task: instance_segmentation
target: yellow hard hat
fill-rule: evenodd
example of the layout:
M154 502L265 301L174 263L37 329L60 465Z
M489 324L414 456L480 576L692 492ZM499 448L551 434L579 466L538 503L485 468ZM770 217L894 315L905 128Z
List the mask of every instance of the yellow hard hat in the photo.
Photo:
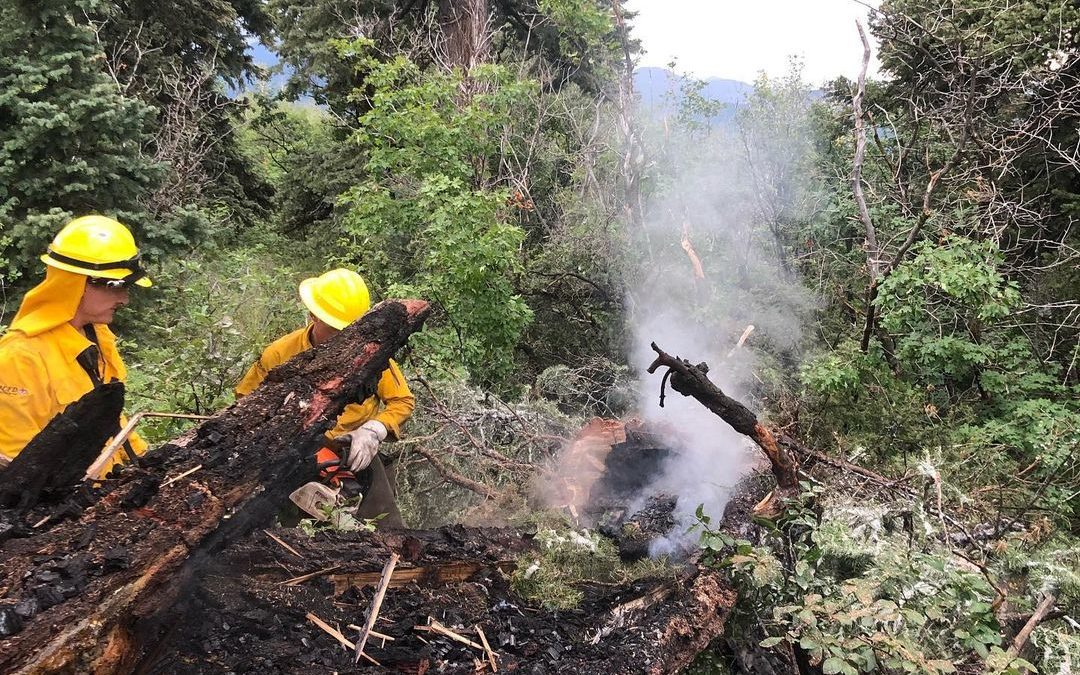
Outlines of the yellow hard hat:
M91 277L124 281L148 288L152 283L139 264L140 254L133 237L129 229L116 220L100 215L89 215L73 219L57 234L41 259L47 265L60 269Z
M339 330L352 323L364 314L370 308L370 294L363 279L357 272L339 267L316 277L305 279L299 286L300 296L305 306L313 315L332 327Z

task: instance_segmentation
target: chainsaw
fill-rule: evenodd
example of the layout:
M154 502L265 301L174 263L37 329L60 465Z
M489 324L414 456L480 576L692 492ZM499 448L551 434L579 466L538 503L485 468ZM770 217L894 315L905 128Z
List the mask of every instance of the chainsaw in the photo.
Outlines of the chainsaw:
M320 522L331 522L335 529L346 530L359 528L359 524L354 516L366 492L370 489L373 477L370 467L351 477L340 478L334 475L348 465L349 441L345 439L331 441L328 447L337 454L337 458L317 463L317 468L323 478L319 481L311 481L294 490L289 497L296 506Z

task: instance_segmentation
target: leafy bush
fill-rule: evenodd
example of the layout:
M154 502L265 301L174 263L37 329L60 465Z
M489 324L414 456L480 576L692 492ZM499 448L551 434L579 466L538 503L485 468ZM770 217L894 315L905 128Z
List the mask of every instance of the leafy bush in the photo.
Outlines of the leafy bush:
M290 254L293 244L269 236L262 242L227 251L211 249L188 258L177 258L153 270L154 287L132 292L132 307L118 317L118 329L124 340L121 348L129 369L128 409L211 414L233 401L233 388L268 343L305 323L305 313L296 290L300 280L322 271L315 261L305 261ZM151 442L166 440L176 434L179 423L147 420L140 429Z
M803 502L791 504L779 525L760 546L737 540L712 527L708 517L698 513L704 557L727 570L741 595L737 608L740 618L730 628L737 633L739 621L762 622L770 636L760 643L765 649L787 643L802 651L810 663L826 673L951 673L976 658L995 664L998 672L1034 672L1034 666L1021 659L1005 659L1000 627L993 611L995 591L981 572L937 545L934 537L921 538L921 547L912 547L916 531L933 532L932 525L919 511L898 529L884 504L872 508L840 502L810 508L811 503L824 499L824 487L804 484Z
M522 270L519 253L525 233L508 219L509 188L498 184L492 165L507 128L523 115L520 104L537 84L516 80L509 70L498 66L477 67L467 79L459 72L424 71L402 56L384 63L372 56L362 59L368 89L355 93L371 106L360 118L352 141L366 152L366 176L341 198L348 208L345 224L344 255L355 258L389 297L429 297L441 310L425 333L416 337L416 347L434 356L434 365L464 364L474 381L490 386L507 384L514 358L513 352L532 313L515 289L515 278ZM367 41L340 45L343 52L366 54L373 46Z

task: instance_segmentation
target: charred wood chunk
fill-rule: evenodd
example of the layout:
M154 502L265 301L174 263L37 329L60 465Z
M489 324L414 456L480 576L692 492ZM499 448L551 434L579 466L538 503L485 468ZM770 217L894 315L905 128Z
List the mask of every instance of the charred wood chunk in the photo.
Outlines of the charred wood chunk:
M21 631L23 626L23 621L13 606L0 607L0 637L5 637L13 635Z
M606 457L604 472L593 492L598 500L629 502L660 476L664 462L672 454L669 449L652 445L643 445L638 439L631 437L624 442L614 445Z
M33 438L0 475L0 507L25 510L37 504L43 490L48 489L63 497L70 492L71 487L79 483L108 440L119 431L119 420L124 401L124 384L115 381L93 389L54 418Z

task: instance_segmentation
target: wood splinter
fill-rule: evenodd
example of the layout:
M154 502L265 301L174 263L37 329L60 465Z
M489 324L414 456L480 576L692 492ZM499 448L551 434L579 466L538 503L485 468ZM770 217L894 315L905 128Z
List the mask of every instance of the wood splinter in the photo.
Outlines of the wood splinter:
M390 580L399 558L398 553L391 553L390 558L383 569L381 578L368 612L364 627L356 644L356 652L355 661L359 661L359 659L376 620L384 597L389 586Z
M164 487L195 473L203 468L203 464L199 464L194 467L175 476L163 482L161 486Z
M491 666L492 672L497 672L497 667L494 653L490 646L485 634L480 625L478 624L474 627L479 636L488 660Z
M334 570L338 569L341 565L336 565L331 567L302 575L280 582L280 585L285 586L295 586L303 582L326 574Z
M382 645L384 648L387 641L394 641L397 639L389 635L378 632L374 630L369 631L369 637L378 639L382 641ZM357 631L362 631L363 627L353 624L347 624L349 629Z
M328 634L335 638L340 643L347 648L355 648L355 645L336 629L331 626L314 614L309 612L305 615L309 620ZM359 652L363 657L373 664L382 667L380 663L365 653Z
M272 533L268 530L263 530L269 537L288 551L298 557L302 558L305 557L298 552L298 551L283 540Z
M435 619L429 617L429 625L422 625L414 626L414 630L433 632L444 636L473 648L483 651L483 646L471 640L448 628Z

